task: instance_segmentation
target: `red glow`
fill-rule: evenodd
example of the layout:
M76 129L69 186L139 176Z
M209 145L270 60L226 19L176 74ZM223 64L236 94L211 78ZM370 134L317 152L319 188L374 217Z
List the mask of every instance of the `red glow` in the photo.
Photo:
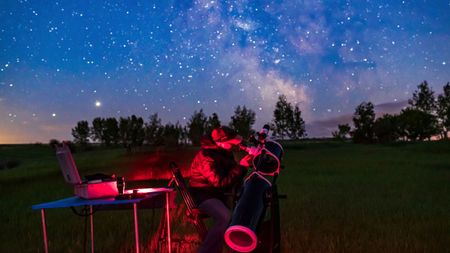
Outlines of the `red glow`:
M180 169L184 177L190 177L190 172L189 167L192 160L198 150L190 149L175 148L172 150L160 150L142 155L138 155L133 157L133 161L128 172L125 176L126 180L134 180L165 179L170 179L172 176L168 166L171 161L176 162Z
M135 191L137 191L137 193L149 193L158 192L167 191L167 188L139 188L135 189L129 189L124 191L125 194L131 194Z
M116 181L113 181L109 182L88 183L82 184L75 184L74 190L75 194L76 195L82 198L88 199L92 199L110 197L114 197L118 195L118 192L117 185Z
M256 248L257 244L257 237L254 231L244 226L236 225L231 226L226 230L224 238L228 246L234 250L240 252L251 252Z

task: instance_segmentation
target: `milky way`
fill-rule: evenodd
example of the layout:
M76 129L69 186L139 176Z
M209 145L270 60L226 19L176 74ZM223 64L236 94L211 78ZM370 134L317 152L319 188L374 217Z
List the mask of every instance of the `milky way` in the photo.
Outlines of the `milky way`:
M284 94L291 103L298 105L307 124L309 136L330 135L330 131L316 122L333 121L350 116L358 104L364 101L370 101L377 105L391 105L397 109L401 108L420 82L426 79L437 94L442 92L442 86L450 80L450 1L188 1L183 0L169 1L7 1L0 2L0 143L47 141L51 138L70 139L71 128L80 120L91 120L95 117L123 117L135 114L147 120L151 114L158 113L164 123L168 122L185 124L195 110L203 109L207 115L217 112L223 123L227 124L237 105L245 105L257 113L256 129L272 119L273 109L279 94Z

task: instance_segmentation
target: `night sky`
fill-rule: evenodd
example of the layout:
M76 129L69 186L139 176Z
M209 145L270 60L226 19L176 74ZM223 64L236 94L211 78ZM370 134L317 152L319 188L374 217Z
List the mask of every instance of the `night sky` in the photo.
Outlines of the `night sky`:
M72 140L71 130L79 120L91 121L96 117L125 117L133 114L143 117L146 122L151 114L158 113L164 123L186 123L195 110L203 109L207 116L216 111L223 123L227 124L237 105L245 105L257 113L256 130L271 119L278 94L284 94L290 102L299 106L306 121L308 136L326 136L341 122L349 119L357 105L364 101L374 102L378 113L399 111L420 82L427 80L436 94L442 93L442 86L450 80L450 1L437 0L421 1L217 1L162 0L158 1L20 1L2 0L0 6L0 143L47 142L51 138Z

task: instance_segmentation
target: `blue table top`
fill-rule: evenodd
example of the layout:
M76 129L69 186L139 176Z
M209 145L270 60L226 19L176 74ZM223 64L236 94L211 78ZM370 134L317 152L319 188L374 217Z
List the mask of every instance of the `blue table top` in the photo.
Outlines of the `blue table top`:
M116 199L113 197L109 198L93 199L84 199L76 196L62 199L50 202L43 203L37 204L32 206L32 210L36 210L54 208L74 207L79 206L85 206L108 205L122 205L127 204L138 203L145 200L159 196L166 192L171 192L175 189L171 188L155 188L155 190L144 194L140 194L138 197L129 199Z

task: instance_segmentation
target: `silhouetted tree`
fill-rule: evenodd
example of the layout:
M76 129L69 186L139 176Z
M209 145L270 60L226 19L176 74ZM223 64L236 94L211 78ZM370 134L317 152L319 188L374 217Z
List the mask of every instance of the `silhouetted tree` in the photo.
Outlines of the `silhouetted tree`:
M205 133L207 119L204 113L203 114L203 109L199 109L201 110L199 112L195 111L194 112L189 121L187 124L188 130L188 136L194 146L198 146L200 143L200 139Z
M355 129L351 132L354 142L361 143L368 143L373 141L373 129L375 118L374 105L370 102L362 102L356 109L353 118L354 127Z
M438 96L437 109L437 113L438 119L440 124L441 134L443 138L448 138L447 134L450 129L450 83L448 82L443 88L443 93Z
M180 138L181 134L181 127L178 122L174 125L170 123L169 123L164 126L163 135L163 141L164 145L169 146L177 146L179 143Z
M349 136L351 128L349 124L339 124L338 126L338 130L333 132L332 131L332 136L336 139L343 140L347 139L348 135Z
M74 142L83 146L88 144L89 142L90 129L89 126L88 121L78 121L76 127L72 129L72 135L74 138Z
M418 89L413 93L413 98L408 101L411 106L408 110L402 111L400 119L401 119L401 129L406 137L412 140L423 140L441 132L439 129L438 119L436 115L437 104L433 93L426 80L417 86Z
M397 141L400 136L400 132L398 120L398 116L386 114L381 117L376 119L374 123L374 133L377 140L378 141L382 143L388 143Z
M289 125L288 130L289 128L289 132L288 136L292 139L296 140L306 136L305 125L305 123L301 116L301 111L297 105L296 105L294 109L293 120L293 122Z
M245 138L249 136L252 132L252 125L254 124L255 120L255 112L254 112L250 109L248 109L244 106L237 106L231 119L229 126L234 129L237 133Z
M92 122L91 135L92 140L97 141L101 143L103 143L103 136L104 128L103 130L104 124L104 119L103 119L99 117L95 117Z
M189 130L188 130L187 126L180 126L182 125L179 126L180 130L180 142L183 144L188 144L189 140L188 134Z
M132 115L131 118L131 134L132 146L135 147L142 146L145 136L144 123L144 119L143 121L142 117L138 117L134 115Z
M120 138L122 143L127 149L127 151L131 151L134 147L142 146L145 136L144 123L143 119L134 115L130 117L126 118L120 118L119 123L119 130Z
M185 137L185 126L182 126L178 121L175 125L176 128L178 132L178 139L177 141L178 145L183 144L187 143L186 142Z
M56 139L50 139L49 141L49 145L52 149L56 149L57 146L60 145L60 141Z
M273 116L273 135L279 138L283 139L288 136L288 129L291 122L293 118L293 110L291 104L289 103L284 95L280 95L276 104Z
M108 146L112 144L117 144L119 141L119 132L118 121L113 117L109 118L106 118L103 122L103 129L102 140L104 144Z
M272 125L273 132L274 136L283 139L287 137L291 139L298 139L306 135L305 128L305 123L301 116L301 110L296 105L295 107L290 103L289 103L284 95L280 95L276 104L273 116Z
M410 140L423 140L437 134L437 130L436 125L437 125L437 121L436 117L428 113L418 109L411 108L407 108L402 111L398 117L399 127L400 127L401 135L405 137Z
M117 144L119 141L119 129L117 120L114 118L108 118L104 119L104 118L97 117L93 119L91 131L91 138L109 147L112 143Z
M161 145L163 142L163 136L164 128L161 123L161 119L159 118L157 113L154 114L149 117L149 121L145 126L145 138L146 142L150 145Z
M428 85L427 81L424 81L416 87L419 89L413 92L413 98L408 100L408 102L411 106L413 109L417 109L424 112L431 114L433 114L436 108L436 102L434 97L434 93L430 87Z
M128 150L126 151L131 151L131 139L130 135L131 135L129 128L130 128L130 123L131 119L128 117L126 118L120 117L119 122L119 131L120 141L123 146Z
M214 128L221 126L221 121L220 121L218 116L217 113L213 113L208 119L206 125L205 133L208 134L210 134Z

